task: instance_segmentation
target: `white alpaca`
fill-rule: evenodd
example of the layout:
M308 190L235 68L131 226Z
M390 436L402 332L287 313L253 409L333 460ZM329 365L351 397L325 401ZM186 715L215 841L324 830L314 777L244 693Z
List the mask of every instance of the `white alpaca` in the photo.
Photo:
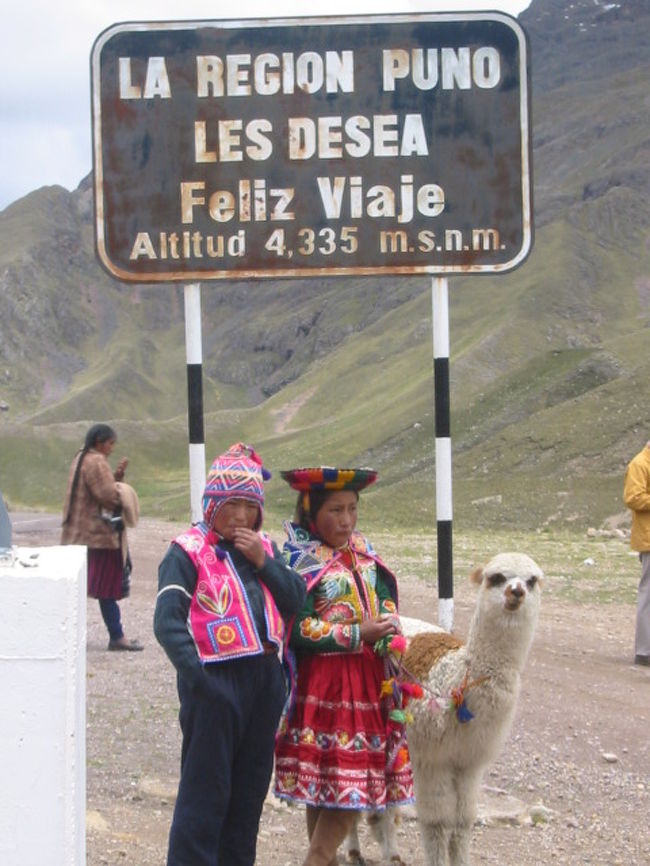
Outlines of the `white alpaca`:
M387 866L405 866L405 862L400 855L396 829L400 826L402 807L389 807L383 812L370 811L365 813L365 818L370 829L372 836L381 848L381 863ZM366 866L366 861L362 854L359 833L359 822L362 813L359 813L357 820L341 846L346 856L346 862L355 866ZM445 633L438 626L419 619L400 615L400 621L402 632L408 639L420 633Z
M389 807L384 812L370 811L365 813L372 835L380 846L382 853L381 863L387 866L405 866L405 861L400 857L396 829L400 821L400 807ZM358 827L361 814L360 812L356 822L344 841L342 848L346 856L346 862L355 866L366 866L366 860L362 855Z
M520 688L520 676L532 641L540 604L541 569L529 556L517 553L503 553L472 573L472 579L481 585L466 645L453 646L457 641L445 634L422 634L411 639L403 664L429 691L408 706L414 718L406 730L414 775L417 814L427 866L468 866L471 829L476 818L478 790L485 769L498 755L509 732ZM469 721L461 722L454 711L434 709L429 695L447 696L465 682L465 707L472 715Z

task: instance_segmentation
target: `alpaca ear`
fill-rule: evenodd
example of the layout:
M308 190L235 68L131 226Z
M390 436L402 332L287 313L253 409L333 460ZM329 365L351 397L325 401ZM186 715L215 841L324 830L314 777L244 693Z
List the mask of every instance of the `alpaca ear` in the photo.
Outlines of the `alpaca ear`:
M483 582L484 574L484 567L485 566L481 565L474 568L470 573L470 581L478 585L479 585Z

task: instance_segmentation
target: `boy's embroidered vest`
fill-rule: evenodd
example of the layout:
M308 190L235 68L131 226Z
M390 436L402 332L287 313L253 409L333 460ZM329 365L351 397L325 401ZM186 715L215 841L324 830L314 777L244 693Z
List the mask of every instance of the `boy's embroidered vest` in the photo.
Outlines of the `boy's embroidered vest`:
M264 650L253 619L249 601L242 582L229 555L220 560L216 553L217 537L198 525L187 531L174 540L191 559L197 569L197 583L189 608L188 625L202 663L217 662L245 656L262 654ZM282 617L268 588L260 581L263 594L267 631L270 641L281 647L285 629ZM265 552L272 557L273 551L270 539L265 534L260 533Z

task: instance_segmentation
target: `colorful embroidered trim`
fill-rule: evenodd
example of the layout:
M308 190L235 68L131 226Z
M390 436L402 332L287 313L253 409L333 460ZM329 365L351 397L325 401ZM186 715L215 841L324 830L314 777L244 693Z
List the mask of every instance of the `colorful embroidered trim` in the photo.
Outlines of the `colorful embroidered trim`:
M314 490L361 490L375 482L378 474L376 470L369 468L307 467L281 471L281 476L293 489L303 492Z

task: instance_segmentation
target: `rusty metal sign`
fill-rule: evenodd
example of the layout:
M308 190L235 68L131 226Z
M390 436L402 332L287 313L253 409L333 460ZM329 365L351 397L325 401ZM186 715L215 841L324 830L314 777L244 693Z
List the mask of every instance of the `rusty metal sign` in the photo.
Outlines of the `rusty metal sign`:
M330 275L490 273L509 271L524 260L532 247L532 226L527 39L517 20L500 13L456 13L259 20L116 24L98 36L92 50L93 146L97 250L102 263L117 279L138 282Z

